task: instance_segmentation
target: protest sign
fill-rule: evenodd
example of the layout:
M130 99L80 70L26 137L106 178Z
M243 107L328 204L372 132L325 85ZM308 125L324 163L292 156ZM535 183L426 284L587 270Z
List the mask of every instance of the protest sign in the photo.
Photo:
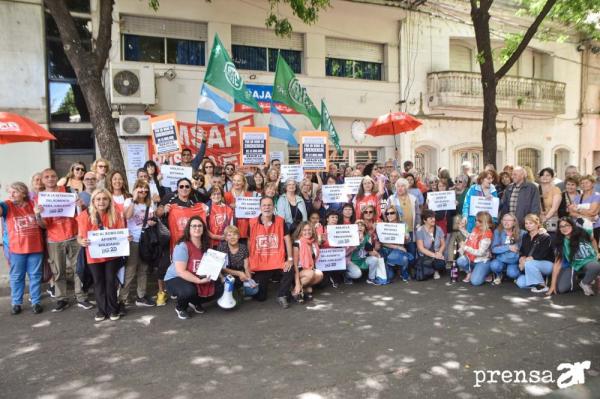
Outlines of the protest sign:
M241 162L242 166L258 166L262 167L268 165L268 128L264 127L250 127L246 126L241 128L241 150L240 148Z
M350 224L348 225L327 225L327 238L330 246L335 247L359 246L358 225L354 224Z
M162 185L166 187L170 187L173 192L177 191L177 181L182 178L188 178L191 182L192 174L192 168L190 167L171 165L162 165L160 170L163 176Z
M151 131L155 150L158 155L168 154L181 151L181 148L179 142L179 136L176 118L176 114L173 113L150 118Z
M344 180L344 184L347 188L347 190L346 194L355 195L358 193L362 180L365 177L361 176L357 176L359 177L345 177Z
M95 259L100 258L108 258L126 256L130 256L130 247L128 238L129 234L129 229L103 229L105 230L88 231L88 238L90 242L88 249L89 251L90 257Z
M303 165L294 164L296 165L281 165L281 170L280 174L281 178L281 182L285 182L290 178L294 180L299 183L303 180L304 176L304 172L302 166Z
M328 146L328 133L326 132L304 131L299 133L300 141L300 161L304 171L316 172L328 170L328 157L329 153Z
M333 184L329 185L322 185L322 199L324 203L343 203L348 201L347 193L347 189L345 185L339 184Z
M225 264L227 254L212 249L208 249L206 253L205 252L200 261L194 261L194 267L196 275L201 276L205 276L209 278L213 281L216 281L221 271Z
M73 217L75 214L77 194L73 193L51 192L41 191L38 195L38 204L43 207L42 217Z
M405 232L406 226L404 223L376 223L376 230L378 239L381 243L402 245L404 242L406 231Z
M260 201L261 197L247 197L241 196L236 199L235 206L235 217L239 219L242 218L252 218L256 217L260 215Z
M320 250L318 258L316 262L316 268L324 272L329 271L346 270L346 248L325 248Z
M274 160L279 160L280 162L284 162L284 155L282 151L270 151L269 154L269 158L271 163Z
M469 216L476 216L477 213L482 211L487 212L493 217L498 217L499 199L495 197L488 199L484 197L477 196L473 196L470 201Z
M456 209L456 191L443 191L435 192L437 191L432 191L427 193L427 198L428 208L433 211L452 210Z

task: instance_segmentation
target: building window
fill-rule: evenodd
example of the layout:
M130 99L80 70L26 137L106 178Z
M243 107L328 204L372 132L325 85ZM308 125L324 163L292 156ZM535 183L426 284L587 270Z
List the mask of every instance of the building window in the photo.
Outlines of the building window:
M348 78L372 80L381 80L382 74L382 64L379 63L331 58L326 58L326 75L329 76L344 77Z
M232 54L234 63L238 69L255 70L275 72L277 59L279 51L294 73L301 73L302 55L301 51L241 45L232 45Z
M182 39L169 38L124 34L123 37L124 60L131 61L174 64L203 66L205 63L205 43L201 41Z
M532 148L525 148L517 151L517 165L524 167L528 167L532 169L533 173L536 174L540 169L540 160L541 154L539 150Z

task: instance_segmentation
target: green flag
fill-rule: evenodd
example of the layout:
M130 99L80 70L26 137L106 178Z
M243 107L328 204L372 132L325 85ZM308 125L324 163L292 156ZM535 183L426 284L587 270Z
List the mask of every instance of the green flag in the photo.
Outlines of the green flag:
M289 66L280 54L278 54L273 92L272 97L272 101L282 103L286 105L309 118L316 129L321 121L321 116L308 95L305 88L302 87Z
M233 102L244 104L260 112L263 112L257 101L252 96L247 89L232 60L220 40L216 33L208 64L204 82L232 98Z
M329 113L327 109L324 101L322 99L321 104L321 130L329 132L329 137L331 141L335 146L337 150L337 153L340 157L343 153L342 149L339 143L339 137L337 132L334 126Z

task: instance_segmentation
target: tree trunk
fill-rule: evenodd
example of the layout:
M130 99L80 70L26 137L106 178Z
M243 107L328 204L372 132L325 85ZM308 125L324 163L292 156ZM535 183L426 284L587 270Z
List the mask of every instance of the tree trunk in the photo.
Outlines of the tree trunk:
M483 118L481 136L482 140L484 165L492 164L496 167L497 141L497 131L496 120L498 111L496 105L496 81L492 72L491 78L482 74L483 100L484 104L483 113Z

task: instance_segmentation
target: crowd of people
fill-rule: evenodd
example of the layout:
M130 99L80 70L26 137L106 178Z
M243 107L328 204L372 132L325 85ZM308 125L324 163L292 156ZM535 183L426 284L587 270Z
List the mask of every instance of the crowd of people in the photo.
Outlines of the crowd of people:
M54 300L52 312L60 312L72 305L95 312L95 321L118 320L129 306L152 307L174 302L177 318L188 319L192 313L204 313L203 304L222 296L226 276L234 279L234 295L239 306L248 297L265 302L271 284L276 286L276 300L283 308L313 300L314 290L361 282L375 285L441 278L444 274L472 285L514 283L518 288L548 295L561 294L581 289L585 295L593 295L600 271L598 244L600 237L600 167L595 168L596 175L580 175L575 166L569 166L560 180L551 168L543 168L535 177L528 167L506 165L499 174L491 164L475 176L468 162L463 163L461 173L453 180L447 168L440 168L435 176L418 173L410 160L400 167L394 162L359 164L340 169L332 162L326 172L306 173L301 181L281 179L281 160L272 160L267 168L237 168L235 164L217 165L214 161L184 149L179 165L193 168L192 179L181 178L173 189L162 185L161 166L149 159L137 172L137 179L130 189L125 174L112 168L106 159L96 159L88 172L86 164L76 161L62 179L50 167L34 175L29 186L19 181L8 186L8 199L0 202L4 229L3 248L10 267L11 313L22 313L26 274L28 278L32 313L42 313L42 283L49 282L48 292ZM346 270L322 271L317 264L322 250L333 247L328 239L328 225L357 224L357 245L345 248ZM125 228L129 230L129 257L91 257L89 232ZM76 214L72 217L43 217L44 208L37 199L40 192L77 193ZM337 204L323 202L323 186L344 184L347 177L362 177L358 193ZM210 248L226 254L224 266L217 281L198 273L199 264ZM402 245L378 240L377 223L404 223L405 236ZM253 218L236 218L236 202L243 197L260 197L260 215ZM456 205L444 210L432 210L428 196L435 191L455 192ZM473 197L497 198L497 212L472 211ZM157 279L158 291L154 297L148 293L148 279ZM72 273L75 291L70 295L66 282ZM153 230L155 242L145 246ZM46 265L52 273L44 273Z

